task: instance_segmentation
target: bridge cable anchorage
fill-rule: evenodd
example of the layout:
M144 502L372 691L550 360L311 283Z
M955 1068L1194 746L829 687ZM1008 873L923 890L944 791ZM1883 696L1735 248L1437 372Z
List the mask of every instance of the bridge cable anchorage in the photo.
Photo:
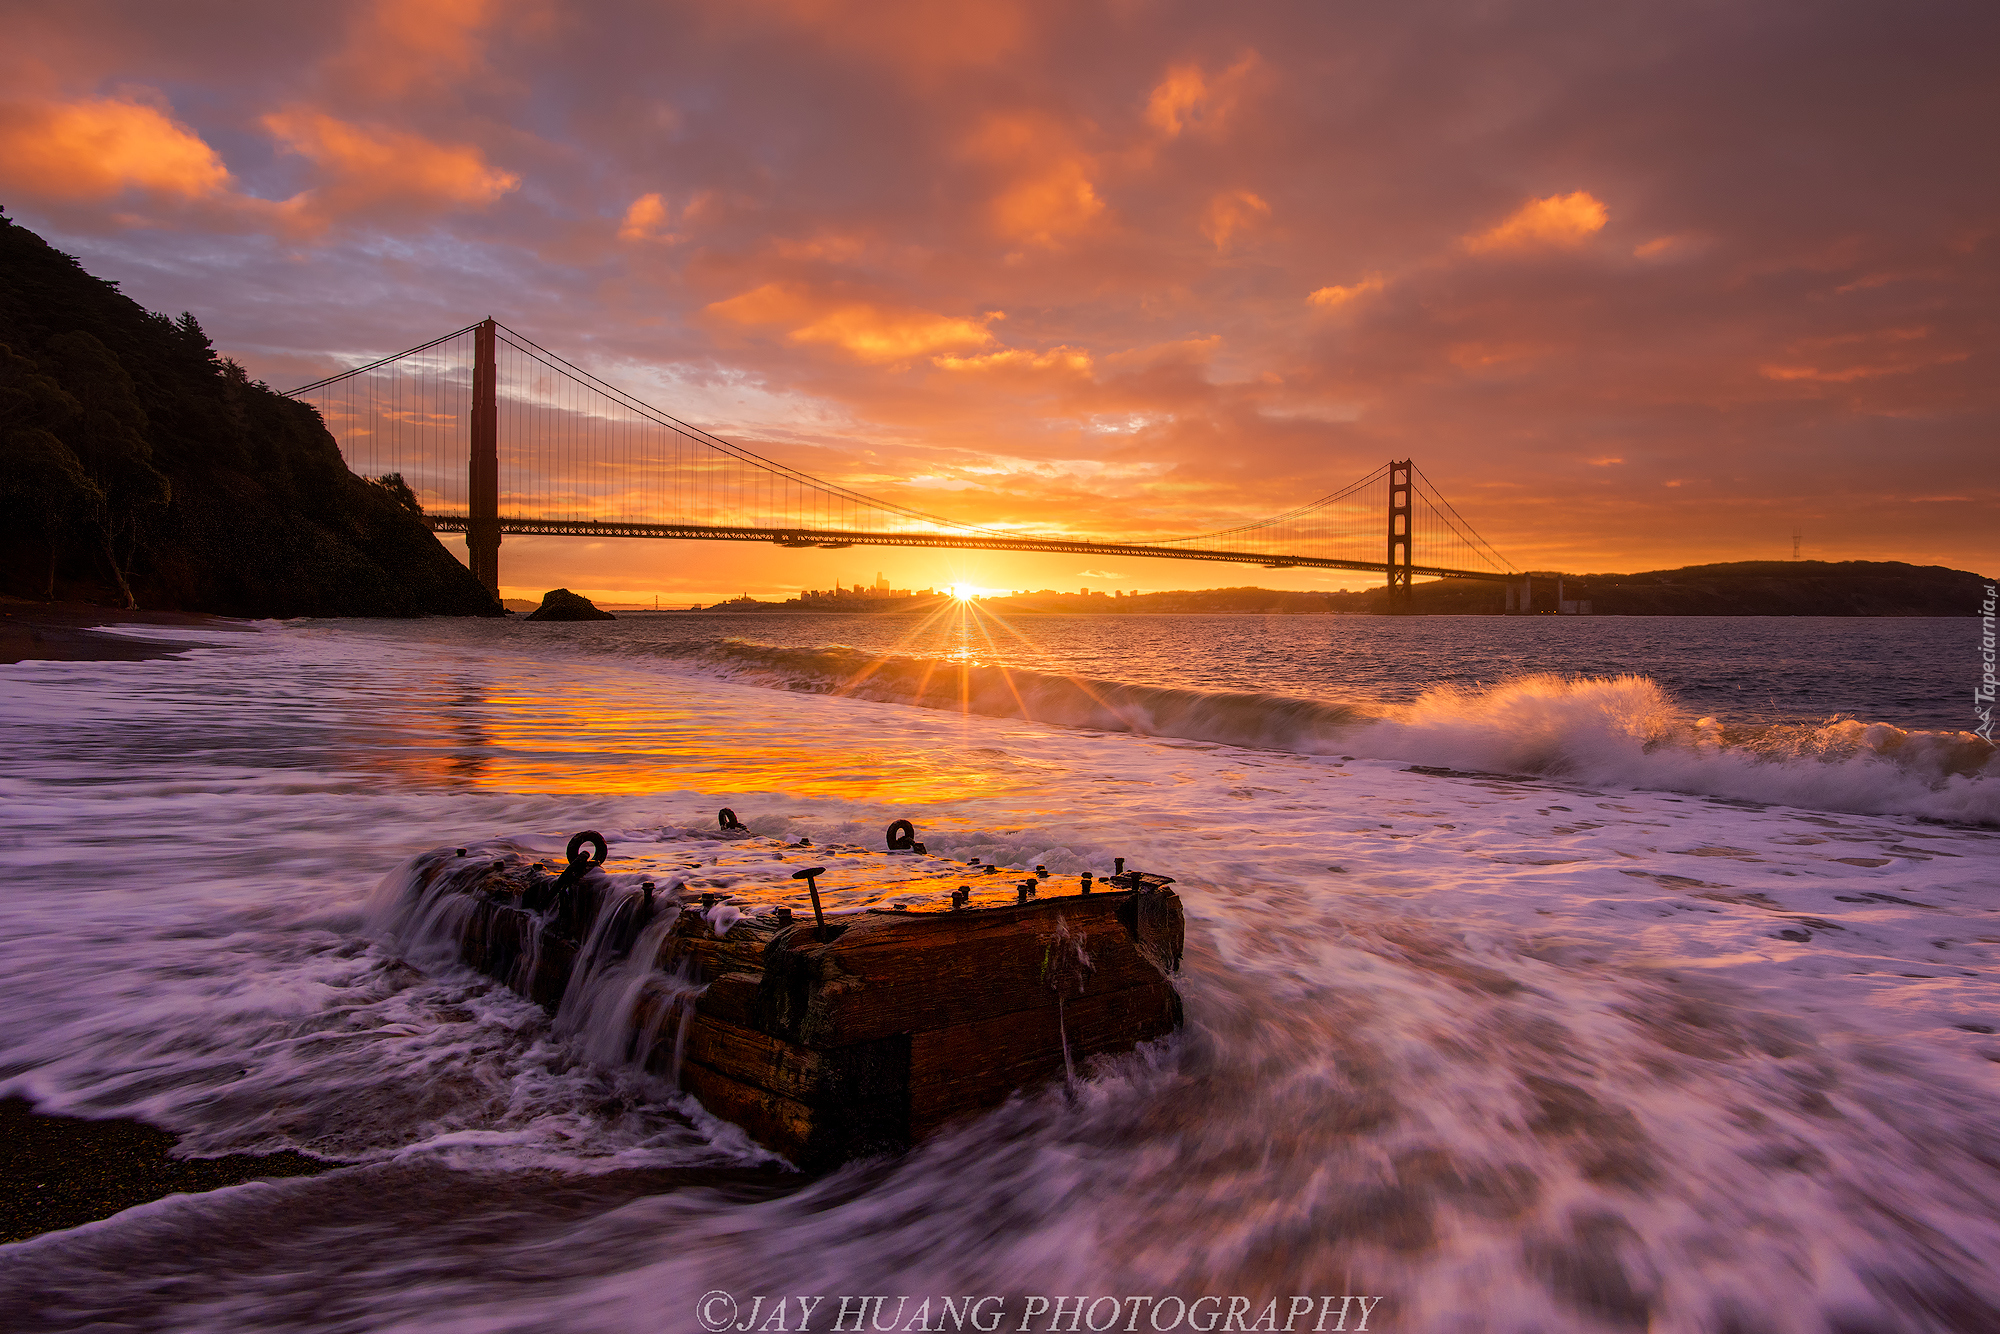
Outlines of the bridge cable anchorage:
M1261 566L1394 573L1399 589L1413 577L1506 580L1520 575L1408 460L1387 464L1316 500L1255 521L1187 536L1115 541L1045 535L951 519L813 476L667 413L491 319L291 391L320 412L350 468L418 510L435 532L465 533L480 580L497 593L501 533L769 542L790 549L841 549L860 546L1036 551L1095 557L1196 560ZM1406 534L1385 560L1382 544L1384 514Z

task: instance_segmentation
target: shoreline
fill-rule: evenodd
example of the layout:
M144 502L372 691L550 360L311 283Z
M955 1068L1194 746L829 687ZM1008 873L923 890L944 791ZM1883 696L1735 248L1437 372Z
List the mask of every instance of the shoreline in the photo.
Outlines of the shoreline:
M12 598L0 598L0 664L15 664L27 661L144 661L169 659L204 644L157 640L144 641L94 633L92 628L114 625L180 626L208 630L251 631L247 622L202 613L118 609L73 602L45 603Z
M129 1118L95 1120L35 1111L28 1099L16 1096L0 1099L0 1133L11 1147L0 1159L0 1246L103 1219L135 1206L180 1193L194 1194L259 1180L317 1175L343 1165L288 1150L268 1155L232 1154L214 1158L172 1157L177 1135Z
M456 1179L481 1176L532 1180L543 1206L553 1212L602 1211L645 1196L693 1188L717 1190L745 1200L774 1198L796 1191L814 1178L768 1166L629 1168L602 1174L567 1174L546 1169L488 1172L436 1164L359 1163L316 1158L294 1150L200 1158L175 1157L178 1136L133 1118L92 1119L36 1111L26 1097L0 1097L0 1133L12 1147L0 1160L0 1247L108 1219L126 1210L180 1194L195 1195L249 1183L322 1176L346 1169L407 1177L445 1173Z

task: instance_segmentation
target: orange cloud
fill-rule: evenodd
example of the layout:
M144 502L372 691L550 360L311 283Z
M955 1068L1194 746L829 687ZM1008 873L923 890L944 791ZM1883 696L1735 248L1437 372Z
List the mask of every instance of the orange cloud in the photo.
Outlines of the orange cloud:
M319 170L321 184L283 205L286 214L305 230L318 230L335 218L360 213L415 209L420 211L485 206L519 185L518 176L489 166L478 147L439 144L414 133L381 127L363 128L315 111L296 109L266 116L263 123L287 150L310 159Z
M1379 276L1371 275L1360 283L1344 286L1332 285L1313 290L1306 298L1309 304L1327 309L1338 308L1364 296L1383 290L1386 284Z
M735 18L751 12L809 32L836 49L852 52L918 75L934 75L957 67L990 65L1018 50L1029 28L1023 6L1013 0L983 0L979 3L943 4L930 0L732 0L722 8Z
M1154 128L1171 139L1192 128L1219 132L1237 105L1245 79L1259 61L1254 51L1213 79L1197 65L1173 66L1153 89L1148 102L1146 120Z
M774 252L782 258L806 262L847 263L859 258L867 249L867 243L862 236L823 233L806 239L790 238L777 238L772 244Z
M65 104L0 105L0 182L44 198L68 201L105 200L132 189L189 201L223 194L230 189L230 174L218 155L195 132L152 105L130 100L93 99Z
M669 216L667 207L660 193L648 193L634 200L625 214L618 233L619 239L636 241L651 240L673 241L678 238L664 232Z
M1010 178L991 201L991 218L996 231L1012 240L1050 246L1086 229L1105 209L1091 179L1092 159L1075 149L1068 134L1047 118L1031 115L994 115L985 119L967 144L967 154L1000 167Z
M1065 379L1088 378L1093 368L1093 359L1086 350L1063 346L1037 353L1026 349L1002 349L987 353L965 356L945 355L933 357L931 363L943 370L957 374L969 374L1021 380L1043 380L1052 377Z
M1201 227L1202 234L1213 243L1218 251L1227 249L1233 237L1268 218L1271 212L1270 204L1249 190L1234 190L1220 193L1213 197L1208 204Z
M821 343L834 346L863 361L874 363L901 361L928 354L983 346L993 341L985 321L1004 317L995 311L976 321L950 317L915 308L885 306L863 301L823 296L800 284L771 283L705 308L710 315L741 326L789 326L786 340L799 344Z
M400 96L423 84L460 83L483 63L484 46L482 33L495 7L493 0L375 0L352 24L342 54L334 60L331 68L341 84L358 87L379 96Z
M1765 365L1759 369L1764 378L1779 381L1808 381L1833 384L1842 384L1867 379L1904 374L1934 366L1952 364L1969 359L1971 353L1955 352L1932 358L1830 369L1808 366Z
M1933 330L1925 325L1854 332L1812 339L1788 349L1795 355L1810 358L1817 364L1765 364L1758 369L1762 377L1779 382L1798 381L1838 384L1898 375L1968 360L1971 354L1961 349L1938 349L1932 339Z
M1492 230L1464 238L1465 248L1476 253L1523 249L1541 246L1572 246L1580 244L1606 225L1608 213L1603 203L1583 190L1569 194L1530 200Z

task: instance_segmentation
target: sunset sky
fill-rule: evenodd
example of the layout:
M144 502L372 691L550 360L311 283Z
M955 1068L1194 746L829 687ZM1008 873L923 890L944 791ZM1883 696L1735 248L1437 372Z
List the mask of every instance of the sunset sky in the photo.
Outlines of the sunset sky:
M710 4L431 0L285 6L6 3L0 62L0 205L152 309L195 312L221 350L281 389L492 316L664 408L808 472L949 516L1125 538L1176 536L1291 508L1408 454L1517 566L1585 572L1790 556L1795 528L1812 559L1908 559L2000 574L2000 366L1997 11L1978 3L1250 3L747 0ZM501 551L504 593L529 596L560 583L605 598L693 600L861 580L1012 587L1356 586L1341 575L1055 557L509 538Z

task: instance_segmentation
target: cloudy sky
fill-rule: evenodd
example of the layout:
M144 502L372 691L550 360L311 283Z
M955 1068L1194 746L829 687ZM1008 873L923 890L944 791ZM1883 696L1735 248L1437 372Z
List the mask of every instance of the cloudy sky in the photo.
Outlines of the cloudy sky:
M1409 454L1495 546L1524 568L1602 571L1789 556L1796 529L1810 558L1902 559L2000 573L1996 253L2000 254L1996 11L1981 3L1538 0L1192 3L1163 0L729 0L725 3L549 3L544 0L328 0L309 6L9 3L0 6L0 205L153 309L195 311L221 349L282 388L492 316L663 407L805 470L946 515L1126 538L1192 533L1294 506ZM751 546L510 538L501 553L504 585L674 599L872 579L1043 587L1343 586L1310 573L965 553L784 552Z

